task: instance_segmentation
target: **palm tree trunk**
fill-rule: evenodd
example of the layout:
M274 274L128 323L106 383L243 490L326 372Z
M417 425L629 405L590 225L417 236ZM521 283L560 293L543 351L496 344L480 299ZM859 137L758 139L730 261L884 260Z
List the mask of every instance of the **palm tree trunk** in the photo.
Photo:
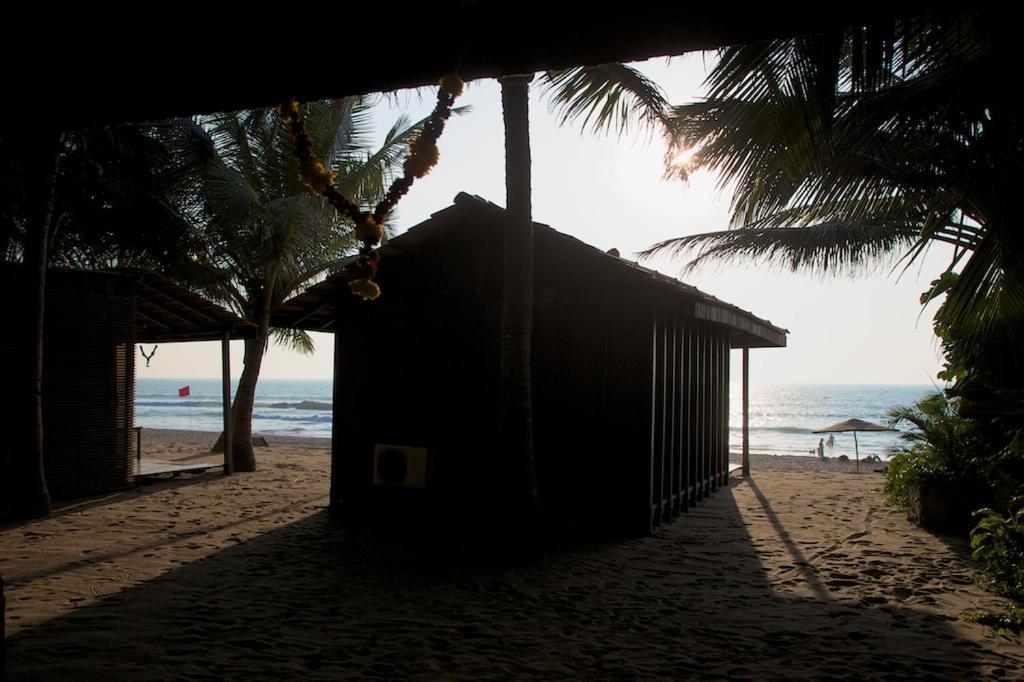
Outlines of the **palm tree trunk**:
M233 433L233 467L235 472L251 472L256 470L256 463L252 440L252 415L256 388L262 361L269 337L269 328L261 323L256 339L245 339L243 367L232 407Z
M49 236L54 208L58 159L63 135L58 131L44 131L33 141L37 144L25 152L32 214L26 234L24 256L26 294L24 313L22 320L22 347L26 356L23 363L19 363L20 389L24 394L19 402L22 413L15 422L12 498L14 513L21 518L34 518L50 514L51 505L44 469L42 390L44 343L45 286L49 251Z
M505 129L507 226L504 231L504 301L501 322L500 379L500 424L499 428L501 469L512 503L513 523L522 525L527 532L538 518L539 502L533 448L531 371L531 340L533 309L533 239L531 203L528 89L532 76L515 76L501 79L503 111Z

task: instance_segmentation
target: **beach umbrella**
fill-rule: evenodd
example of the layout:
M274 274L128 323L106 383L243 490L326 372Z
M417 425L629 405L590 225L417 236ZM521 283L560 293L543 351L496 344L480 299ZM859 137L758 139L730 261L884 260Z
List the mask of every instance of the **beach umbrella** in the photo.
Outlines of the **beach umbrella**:
M855 444L856 464L856 469L859 473L859 446L857 440L857 431L892 431L890 427L854 418L843 421L824 428L812 431L816 434L820 433L853 432Z

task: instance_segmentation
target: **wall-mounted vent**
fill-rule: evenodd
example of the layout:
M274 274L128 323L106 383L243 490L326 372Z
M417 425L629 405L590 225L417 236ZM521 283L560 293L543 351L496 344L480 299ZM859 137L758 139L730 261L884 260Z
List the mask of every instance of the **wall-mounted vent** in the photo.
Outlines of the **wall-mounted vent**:
M374 461L373 480L374 484L391 487L420 488L426 487L428 482L427 474L428 450L422 447L376 444L374 450Z

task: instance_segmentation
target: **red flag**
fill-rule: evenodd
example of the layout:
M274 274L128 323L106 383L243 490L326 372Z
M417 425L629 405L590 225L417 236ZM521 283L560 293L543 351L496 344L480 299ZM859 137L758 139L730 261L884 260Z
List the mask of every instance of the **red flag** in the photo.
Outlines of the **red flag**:
M185 397L190 396L190 386L186 385L185 387L179 388L178 393L178 397Z

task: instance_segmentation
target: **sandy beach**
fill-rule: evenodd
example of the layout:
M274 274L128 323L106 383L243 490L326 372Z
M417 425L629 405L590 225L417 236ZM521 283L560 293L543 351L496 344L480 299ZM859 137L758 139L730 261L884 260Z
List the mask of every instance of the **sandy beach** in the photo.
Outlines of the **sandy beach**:
M324 443L269 440L272 447L258 449L259 472L226 477L215 471L148 484L129 491L66 506L49 519L0 529L0 570L7 585L7 668L11 679L129 679L552 678L945 678L1024 677L1024 644L966 620L972 611L1001 608L1003 602L980 588L964 543L929 534L886 505L879 492L880 474L833 471L810 457L752 458L753 471L652 537L550 544L541 559L511 564L483 560L459 541L428 533L348 528L326 515L329 457ZM145 457L187 463L219 460L205 451L214 434L144 431Z

